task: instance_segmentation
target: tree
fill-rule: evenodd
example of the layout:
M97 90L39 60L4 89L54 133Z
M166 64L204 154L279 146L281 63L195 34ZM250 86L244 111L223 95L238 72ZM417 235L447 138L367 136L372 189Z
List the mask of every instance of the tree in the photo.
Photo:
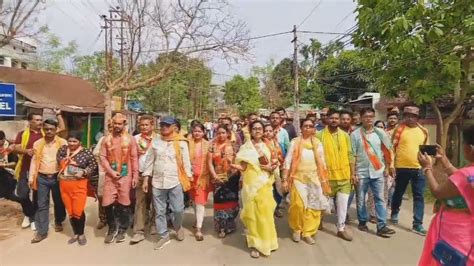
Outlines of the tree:
M256 76L259 80L261 88L261 93L263 96L263 107L270 109L274 109L280 106L282 106L283 100L281 96L282 93L279 91L275 82L272 77L275 68L275 64L272 58L265 66L261 67L256 66L252 68L252 72L254 76Z
M224 97L226 104L234 106L238 111L239 115L246 115L252 112L256 112L260 108L262 107L262 98L259 89L259 80L255 77L250 77L246 79L240 75L235 75L231 80L226 82L224 88Z
M106 89L104 93L105 101L105 121L111 116L111 104L112 96L121 92L132 91L142 88L151 87L164 82L176 72L189 67L184 60L181 64L175 60L183 57L164 56L179 53L185 56L192 55L202 57L217 53L228 60L242 56L248 51L248 30L244 22L236 19L229 11L229 6L226 1L221 0L217 1L197 0L184 1L180 0L175 1L145 0L119 0L119 6L128 22L128 29L126 33L127 50L124 52L125 64L124 70L118 77L114 77L112 67L107 68L104 79ZM140 73L139 68L140 63L147 62L149 57L154 58L162 58L159 68L152 72ZM107 51L109 59L113 57L111 51ZM163 46L155 46L159 43ZM105 64L110 65L110 61Z
M67 45L63 45L59 37L54 34L49 32L45 32L45 36L42 42L42 46L37 55L37 59L35 63L37 69L44 70L55 73L64 73L69 71L68 63L70 64L73 58L77 51L77 43L74 41L70 41Z
M281 105L285 107L291 106L294 102L293 76L293 63L292 59L288 58L284 58L276 65L272 73L272 81L274 82L282 100Z
M366 0L359 0L357 10L358 29L354 35L354 42L358 47L362 47L372 62L372 68L371 75L375 78L376 86L383 93L387 95L396 96L402 93L418 104L430 104L437 116L439 133L437 141L446 148L449 127L452 122L461 115L467 94L474 92L469 82L468 76L474 57L474 2L470 0L421 1L382 0L378 1ZM443 111L448 113L443 116Z
M94 84L95 88L101 92L106 92L106 87L105 82L103 78L105 75L106 68L105 59L105 52L95 52L93 55L75 56L73 60L73 69L70 73L81 78L89 81ZM115 57L112 63L114 72L111 76L117 77L119 73L119 63Z
M32 32L32 27L37 21L36 16L44 4L44 1L40 0L0 0L0 23L2 28L2 32L0 35L0 48L10 43L14 38L21 37L33 36L37 33ZM44 28L40 28L41 31Z

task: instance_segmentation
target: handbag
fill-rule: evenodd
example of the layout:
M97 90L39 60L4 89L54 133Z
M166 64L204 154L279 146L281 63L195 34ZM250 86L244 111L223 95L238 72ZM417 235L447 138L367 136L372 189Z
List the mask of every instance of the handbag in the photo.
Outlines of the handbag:
M442 219L444 211L445 210L441 210L440 219L440 229L438 233L438 239L432 252L432 256L442 265L451 266L466 266L469 258L469 256L472 250L472 244L470 250L468 254L466 255L459 251L444 240L440 238L442 223Z

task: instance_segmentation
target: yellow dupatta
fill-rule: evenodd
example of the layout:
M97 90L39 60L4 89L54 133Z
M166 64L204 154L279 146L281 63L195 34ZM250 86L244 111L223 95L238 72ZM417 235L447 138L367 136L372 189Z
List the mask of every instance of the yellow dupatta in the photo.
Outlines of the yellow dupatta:
M186 173L185 171L183 158L180 146L180 141L184 141L187 142L188 140L182 135L175 132L170 135L171 136L165 137L162 136L161 139L164 141L172 141L176 156L176 159L178 171L178 177L181 184L184 192L189 191L191 188L191 184L189 178Z
M21 138L21 143L20 145L21 149L25 150L29 141L30 137L30 129L28 126L23 132ZM15 168L15 177L18 181L19 180L23 163L24 158L24 154L19 154L18 157L18 161ZM43 130L40 130L43 136L44 138L44 134Z
M329 175L329 180L342 180L349 179L351 175L350 170L349 152L351 148L345 136L346 132L345 132L339 128L337 130L337 136L336 141L333 137L331 133L327 127L321 132L321 141L324 147L324 152Z

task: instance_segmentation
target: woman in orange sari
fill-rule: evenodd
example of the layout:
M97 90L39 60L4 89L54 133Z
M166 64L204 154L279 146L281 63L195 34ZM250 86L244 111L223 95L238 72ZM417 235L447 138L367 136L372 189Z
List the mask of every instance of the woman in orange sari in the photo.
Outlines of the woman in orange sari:
M212 187L209 181L209 170L208 166L207 153L209 145L208 141L204 138L205 132L204 126L199 121L191 127L192 135L188 138L189 142L190 157L193 175L192 190L191 188L190 194L195 204L196 228L195 237L197 241L201 241L204 239L201 231L205 212L205 206L208 200L209 191L212 191Z
M228 137L230 133L229 129L224 125L220 125L217 129L217 136L210 145L208 156L209 171L212 178L211 180L214 185L214 222L215 230L219 233L219 237L223 238L228 234L236 230L236 225L235 220L239 212L239 178L238 171L230 167L235 158L235 152L231 142Z

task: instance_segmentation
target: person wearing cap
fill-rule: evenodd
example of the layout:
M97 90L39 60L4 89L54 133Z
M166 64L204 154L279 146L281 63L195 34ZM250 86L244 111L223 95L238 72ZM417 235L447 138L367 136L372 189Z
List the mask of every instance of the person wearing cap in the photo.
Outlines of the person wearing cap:
M152 198L151 191L145 193L142 188L144 178L143 176L145 160L145 154L151 147L152 141L157 135L154 131L154 120L152 116L148 115L144 115L140 117L139 124L139 129L140 133L134 137L137 143L139 170L139 180L135 189L135 196L136 200L135 205L133 231L134 233L132 239L130 240L130 244L137 244L145 239L145 224L152 212L151 211ZM151 234L157 233L153 222L150 230Z
M412 184L413 191L414 219L412 228L413 232L422 235L426 235L426 231L423 227L424 203L424 198L425 178L421 170L421 166L418 159L419 146L429 143L429 135L427 129L419 124L419 114L420 110L418 106L409 105L404 107L403 112L403 121L394 131L392 138L393 147L395 155L395 166L396 170L395 185L395 189L392 200L391 209L391 222L398 225L398 217L403 195L405 193L408 183Z
M108 231L104 241L106 243L111 243L113 242L120 243L125 241L125 235L130 223L131 204L130 193L131 189L136 187L138 180L138 160L137 145L135 139L126 131L127 118L122 114L117 112L112 119L113 128L111 134L107 135L101 144L100 157L100 162L105 172L102 204L105 209L108 227Z
M161 249L166 245L170 243L170 239L166 217L167 202L170 205L173 217L172 221L176 233L176 237L178 241L184 240L184 231L182 224L184 209L184 192L191 190L191 182L193 178L187 140L181 135L177 133L178 121L172 117L164 117L160 123L160 136L153 139L150 149L146 152L145 157L144 170L143 174L144 178L142 187L144 192L152 191L154 205L156 212L155 223L160 238L155 245L155 249ZM149 185L149 179L151 179L151 188Z

